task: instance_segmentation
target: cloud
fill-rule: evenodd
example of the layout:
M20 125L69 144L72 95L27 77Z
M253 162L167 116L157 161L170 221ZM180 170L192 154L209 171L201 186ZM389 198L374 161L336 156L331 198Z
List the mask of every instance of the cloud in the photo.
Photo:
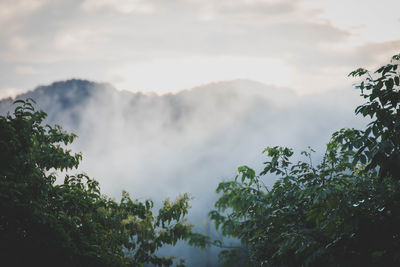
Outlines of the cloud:
M255 80L270 84L274 84L280 86L288 86L287 77L290 76L289 70L283 61L275 59L271 60L262 58L244 57L207 57L194 57L178 59L158 60L127 65L112 69L106 77L113 84L120 89L126 89L148 91L155 91L159 93L176 92L180 90L216 81L238 79L238 78ZM156 79L152 79L148 76L149 72Z
M307 8L316 8L322 11L318 14L318 18L322 20L329 21L336 27L341 29L345 29L351 33L352 37L349 41L354 45L360 45L366 42L386 42L400 39L400 32L398 29L399 26L397 22L398 14L397 10L400 8L400 1L385 1L384 5L380 2L371 0L356 0L343 3L333 0L319 1L309 0L307 1L302 1L302 5Z
M384 30L386 36L392 35L394 40L381 40L365 41L352 23L344 25L336 18L344 4L335 2L337 6L328 10L329 5L306 1L255 1L241 0L233 1L161 0L112 2L107 0L78 2L74 1L34 1L23 6L22 0L13 5L7 1L2 3L7 11L7 26L0 29L0 59L0 68L5 69L11 64L26 65L39 67L48 74L42 77L46 83L58 79L78 77L100 80L118 81L125 89L148 88L154 86L154 74L151 68L158 69L162 62L188 62L199 57L209 62L205 69L215 69L215 64L219 66L219 70L199 79L195 79L190 83L184 83L177 78L171 79L164 78L166 88L151 88L162 91L193 86L196 81L202 82L234 77L221 75L231 68L232 61L226 60L226 65L219 64L221 58L249 59L242 65L238 59L236 69L256 69L260 62L281 62L287 70L289 85L299 91L309 92L319 89L323 90L341 87L345 82L345 74L355 66L367 61L377 65L377 58L366 47L380 46L373 51L390 58L392 48L385 52L390 43L395 44L398 30L388 23ZM6 87L18 87L33 88L39 82L33 75L16 77L22 73L4 75ZM241 75L245 70L235 78L246 77L254 79L259 75ZM148 72L136 71L137 66L143 66ZM140 74L140 83L134 83L134 78ZM367 7L376 6L367 1L363 4ZM391 15L381 20L376 27L386 21ZM393 22L398 25L397 14ZM197 73L191 73L190 77L196 77ZM270 72L261 81L265 82ZM16 11L20 5L21 14ZM363 20L362 24L372 26ZM253 68L247 67L253 61ZM269 80L276 83L278 78ZM330 81L324 83L325 77Z
M39 88L36 92L23 97L34 97L38 102L38 106L50 114L49 120L77 133L79 137L74 146L75 150L83 152L84 158L82 169L101 181L104 189L116 197L124 187L139 197L151 197L160 200L168 196L174 196L181 192L191 192L196 198L205 200L214 193L212 189L221 178L228 178L235 174L236 167L241 164L260 166L261 160L259 152L267 145L282 145L293 146L297 149L303 149L310 145L322 151L323 145L329 138L332 131L345 126L354 126L353 109L358 98L356 93L351 90L341 92L321 93L312 97L302 97L287 89L270 86L247 80L236 80L210 84L173 94L162 95L121 92L114 90L107 85L90 84L83 87L87 82L72 81ZM147 182L152 179L156 181L150 189Z
M77 28L74 27L66 29L65 30L54 35L53 44L54 49L64 51L71 53L71 52L75 53L74 57L78 57L83 55L89 58L93 47L98 47L107 40L106 36L110 33L110 29L106 28L97 28L94 24L93 26L89 26ZM94 55L98 57L100 55Z
M0 99L3 99L9 97L13 98L20 94L24 92L25 91L18 88L12 88L2 87L4 88L0 88Z
M37 69L31 66L26 66L26 65L24 66L20 66L16 67L15 72L16 70L16 73L23 75L35 75L41 72Z
M7 46L8 44L8 49L14 52L25 52L29 49L31 41L28 39L21 36L12 36L12 37L8 39Z
M263 21L268 16L284 16L287 20L287 14L294 14L297 8L297 1L243 1L242 0L236 1L209 1L188 0L184 1L197 10L200 19L209 20L213 20L219 17L229 17L235 19L244 19L245 21L253 20L257 20L261 18L260 15L264 16Z
M45 5L48 1L49 0L2 0L0 3L0 23L5 23L6 21L15 20L15 18L22 19L26 16L27 16L33 13Z
M157 7L152 1L144 0L90 0L86 0L81 4L82 9L88 12L91 12L98 9L108 9L110 8L118 12L126 14L133 14L137 13L141 14L150 14L156 12Z

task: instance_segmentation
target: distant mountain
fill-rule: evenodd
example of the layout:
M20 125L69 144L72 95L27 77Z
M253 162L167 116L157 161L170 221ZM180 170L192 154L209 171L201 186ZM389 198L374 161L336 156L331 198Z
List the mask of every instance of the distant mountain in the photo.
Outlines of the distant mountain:
M8 111L12 110L12 104L14 100L32 98L37 102L37 107L48 112L50 122L63 122L58 120L61 113L67 113L70 117L69 121L78 125L80 116L78 109L83 106L96 94L106 94L116 90L111 85L102 83L96 83L84 80L73 79L65 81L55 82L47 86L40 86L29 92L19 95L15 99L9 98L0 101L0 113L3 114Z
M356 92L350 89L322 93L311 96L299 96L289 89L279 88L248 80L236 80L213 83L172 94L159 95L118 91L110 85L82 80L69 80L38 87L34 90L16 97L21 100L30 97L36 100L38 108L42 109L48 113L47 123L62 125L64 129L76 133L79 137L73 145L73 150L82 152L84 157L81 169L99 181L104 192L118 198L122 189L129 191L134 198L153 198L157 204L166 197L176 197L179 193L190 192L194 198L192 202L191 220L201 227L211 227L204 223L216 197L214 191L219 181L235 177L237 166L246 164L261 170L264 157L259 153L267 146L279 145L293 147L297 152L310 146L317 150L315 161L321 156L332 132L343 127L362 127L366 122L355 118L353 111L359 100ZM190 253L188 264L201 261L205 255L186 248L179 251L182 256ZM0 114L13 110L12 99L0 100ZM275 178L271 177L265 179L265 184L272 184Z
M247 80L239 80L214 83L182 91L176 94L159 95L155 94L132 93L127 91L118 91L109 84L74 79L65 81L55 82L47 86L40 86L33 90L15 97L18 99L34 98L38 108L48 112L47 122L53 124L61 124L68 130L80 133L80 128L85 128L85 124L93 124L87 113L98 115L101 120L114 121L119 114L126 124L132 123L138 125L146 124L156 118L163 121L164 126L168 125L175 130L185 130L189 124L207 124L202 126L207 127L211 133L215 128L219 128L229 123L237 122L239 118L245 116L250 109L254 109L258 106L264 109L272 105L283 106L277 102L284 98L287 104L295 99L294 93L289 91L276 88L269 88L260 83ZM14 99L9 98L0 101L0 114L4 114L13 109L12 104ZM216 120L220 115L220 121ZM215 120L209 120L210 116Z

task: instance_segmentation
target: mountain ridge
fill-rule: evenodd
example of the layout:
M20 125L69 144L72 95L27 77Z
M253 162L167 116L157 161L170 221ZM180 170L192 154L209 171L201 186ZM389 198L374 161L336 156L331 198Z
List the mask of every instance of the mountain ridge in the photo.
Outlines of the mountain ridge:
M290 89L278 87L272 85L268 85L254 80L246 79L239 79L225 80L206 83L189 88L187 88L174 92L159 93L152 91L147 92L139 90L134 91L126 90L120 90L115 87L111 84L107 82L97 82L85 79L74 78L70 79L55 81L46 85L39 85L32 89L25 92L12 97L11 96L2 98L1 97L0 101L21 99L23 97L27 98L34 93L50 92L50 90L66 90L76 88L78 87L82 90L88 90L97 89L101 88L107 90L114 90L122 93L137 94L155 96L175 95L195 91L202 90L205 88L219 88L228 86L233 87L237 86L238 83L246 84L248 88L249 87L268 87L275 90L282 90L291 91Z
M112 107L119 104L125 107L125 114L134 112L136 106L140 105L149 106L169 106L171 117L176 118L182 117L182 112L191 112L195 109L205 109L206 104L217 112L223 107L229 110L236 109L233 104L244 107L241 103L245 102L244 99L255 98L278 98L280 97L288 99L294 96L290 91L267 86L259 82L241 79L216 82L183 90L176 93L159 94L140 92L142 91L133 92L124 90L120 91L108 83L101 83L80 79L72 79L63 81L57 81L47 85L41 85L25 93L18 95L14 98L8 98L0 100L0 114L4 114L12 110L12 104L15 100L20 99L33 98L36 102L38 108L43 110L49 115L47 120L51 123L61 123L61 121L56 119L55 113L59 114L63 113L64 120L75 121L74 129L81 116L78 114L83 107L91 104L96 109L105 109L112 104ZM146 107L139 107L141 110L146 109ZM203 102L199 101L201 98Z

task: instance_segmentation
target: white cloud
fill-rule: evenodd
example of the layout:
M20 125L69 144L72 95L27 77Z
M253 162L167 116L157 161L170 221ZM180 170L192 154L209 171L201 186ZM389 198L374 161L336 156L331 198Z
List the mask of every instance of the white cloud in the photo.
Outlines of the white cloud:
M352 44L360 45L366 42L384 42L400 39L400 27L398 17L400 6L400 1L394 0L374 1L376 0L359 0L347 1L327 0L323 1L311 0L305 0L303 3L305 7L317 8L321 11L319 15L320 19L329 21L334 25L342 29L345 29L353 34L353 38L351 40Z
M0 2L0 22L8 21L17 17L21 18L30 14L31 14L36 11L44 5L49 0L3 0L1 1Z
M27 75L32 75L40 73L41 72L37 69L31 66L25 65L23 66L17 66L15 70L16 72L16 73L24 75L26 74Z
M297 18L299 12L295 12L297 9L297 1L260 0L222 0L218 1L206 0L186 0L184 1L193 7L196 11L200 19L211 21L222 17L239 20L243 23L256 23L274 20L276 20L278 16L285 19L287 22Z
M98 9L112 9L118 12L127 14L134 13L149 14L154 13L157 9L156 5L150 1L146 0L85 0L81 6L83 10L90 12L94 11Z
M54 35L53 44L54 49L70 52L81 52L87 55L89 55L94 52L98 52L96 48L108 38L106 38L110 31L106 28L93 26L75 27L75 26L63 30Z
M31 43L31 40L22 36L13 36L9 38L7 43L8 45L8 49L13 50L18 52L22 52L27 51Z
M177 59L154 60L136 64L130 64L112 69L108 75L107 80L120 89L124 89L150 91L154 91L158 93L164 93L172 91L176 91L215 81L237 79L237 78L257 80L269 84L273 84L281 86L288 86L289 69L283 61L275 59L244 57L235 57L224 56L220 57L192 57Z
M18 95L24 92L24 90L20 88L4 87L2 88L0 88L0 99L7 98L7 97L11 97L13 98Z

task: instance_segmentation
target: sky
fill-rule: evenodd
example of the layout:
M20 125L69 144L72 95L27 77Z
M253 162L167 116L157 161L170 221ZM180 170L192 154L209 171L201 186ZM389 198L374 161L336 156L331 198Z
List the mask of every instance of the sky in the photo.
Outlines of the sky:
M388 61L392 55L400 52L400 0L346 0L145 0L0 0L0 97L14 96L43 84L48 84L54 81L78 78L109 83L121 90L152 92L163 94L217 81L236 79L249 79L276 86L290 88L300 94L313 94L317 92L347 87L352 83L346 76L352 70L361 66L372 69Z

